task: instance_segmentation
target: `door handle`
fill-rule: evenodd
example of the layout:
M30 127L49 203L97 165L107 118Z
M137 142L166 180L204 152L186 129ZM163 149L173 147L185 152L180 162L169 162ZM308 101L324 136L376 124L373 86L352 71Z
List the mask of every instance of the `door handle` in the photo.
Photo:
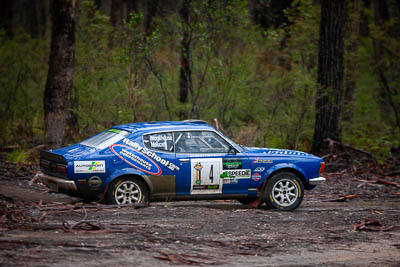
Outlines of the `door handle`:
M189 162L189 159L179 159L180 163Z

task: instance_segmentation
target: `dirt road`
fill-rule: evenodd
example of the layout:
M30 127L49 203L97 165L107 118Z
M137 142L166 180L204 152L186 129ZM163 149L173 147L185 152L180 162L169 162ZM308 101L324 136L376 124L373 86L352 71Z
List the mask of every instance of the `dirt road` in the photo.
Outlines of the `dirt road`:
M314 191L309 191L301 207L293 212L284 212L246 207L234 201L160 202L143 207L112 207L89 203L76 203L77 199L47 193L43 188L36 184L29 185L29 178L3 177L0 181L0 198L7 206L8 213L0 218L0 266L147 266L194 265L247 266L314 266L324 264L324 266L400 266L400 204L399 197L360 197L344 202L324 202L328 195L338 189L337 182L330 179L327 184ZM357 186L344 183L342 193L349 193L346 188L353 190ZM358 223L358 230L353 229Z

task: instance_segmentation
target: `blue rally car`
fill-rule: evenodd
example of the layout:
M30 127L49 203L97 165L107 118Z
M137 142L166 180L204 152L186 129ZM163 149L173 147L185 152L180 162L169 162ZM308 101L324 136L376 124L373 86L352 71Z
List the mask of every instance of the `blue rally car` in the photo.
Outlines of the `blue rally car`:
M53 191L90 200L101 200L111 204L123 204L170 199L179 200L208 199L238 199L241 203L259 206L264 203L271 208L286 210L293 210L299 206L304 196L304 189L309 190L326 180L320 174L326 165L321 158L302 152L278 149L244 147L235 143L207 123L196 120L188 120L179 122L162 122L134 123L115 126L75 145L48 151L41 151L39 179Z

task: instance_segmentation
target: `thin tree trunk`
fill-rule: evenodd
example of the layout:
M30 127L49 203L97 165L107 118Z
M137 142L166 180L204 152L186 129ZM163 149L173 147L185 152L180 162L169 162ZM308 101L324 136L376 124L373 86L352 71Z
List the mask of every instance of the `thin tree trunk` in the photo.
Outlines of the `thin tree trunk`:
M150 36L153 30L153 20L154 16L156 16L159 3L159 0L146 0L145 2L144 21L144 27L146 35L146 36Z
M113 0L111 1L110 16L110 22L113 27L112 33L110 34L109 41L109 47L112 48L114 43L114 36L116 32L116 28L121 17L121 7L122 3L120 2L123 0Z
M4 29L7 37L12 37L13 35L13 23L14 7L14 3L16 3L12 0L3 0L5 1L1 1L0 8L0 28Z
M130 17L131 13L136 13L138 12L137 5L137 0L127 0L125 1L126 11L126 19L128 20Z
M44 37L46 32L46 26L47 22L45 5L44 0L34 0L35 10L36 18L37 16L38 33L40 37Z
M293 0L271 0L267 1L263 0L248 0L248 7L249 13L254 23L259 25L266 29L274 27L275 29L285 23L288 25L289 21L284 11L291 6Z
M190 5L191 0L183 0L182 7L180 10L180 14L183 21L183 37L181 43L181 64L180 68L179 97L179 101L183 104L187 103L189 94L192 90L193 84L192 84L191 61L191 35L189 27L190 21L189 11ZM184 119L188 118L188 115L184 108L179 112L180 119Z
M321 8L321 16L318 65L317 91L316 98L316 114L313 147L312 149L314 153L320 152L323 147L326 138L330 138L336 140L340 140L342 103L344 83L344 69L343 65L344 57L344 40L346 15L345 10L345 0L323 0Z
M389 114L393 112L394 114L396 127L400 128L400 108L395 102L393 98L394 93L393 93L385 74L385 68L383 60L385 54L383 42L381 38L373 38L374 52L374 61L378 76L379 83L381 88L380 95L381 99L380 103L383 117L383 119L387 119ZM388 6L386 0L373 0L373 4L374 12L375 23L382 32L385 32L385 24L390 20Z
M52 35L48 74L46 84L44 98L45 129L46 141L51 148L60 146L65 142L67 131L71 117L71 98L73 87L74 64L75 50L75 0L55 0L51 2L52 26Z
M351 13L349 17L350 21L349 25L349 29L350 41L348 47L348 58L346 72L346 86L344 100L345 111L344 113L343 120L347 122L351 132L353 119L356 83L357 56L359 40L360 26L360 22L361 0L353 0L351 3Z

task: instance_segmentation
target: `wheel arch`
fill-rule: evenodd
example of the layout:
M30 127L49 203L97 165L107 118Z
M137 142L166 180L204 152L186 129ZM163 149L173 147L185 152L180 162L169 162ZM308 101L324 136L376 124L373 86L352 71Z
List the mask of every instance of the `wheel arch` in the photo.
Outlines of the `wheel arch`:
M268 172L265 178L265 180L263 184L263 187L269 180L269 178L278 173L285 172L290 172L294 174L299 177L303 184L304 188L307 188L308 185L304 172L300 169L294 165L290 164L290 165L285 164L284 166L278 166L277 164L278 167L271 170L272 168Z
M114 174L107 179L106 185L103 191L101 198L102 200L106 196L111 184L118 179L120 179L126 177L134 177L138 178L143 181L147 188L149 193L149 195L151 195L153 191L153 186L149 178L145 175L141 175L140 173L136 172L130 172L122 171Z

